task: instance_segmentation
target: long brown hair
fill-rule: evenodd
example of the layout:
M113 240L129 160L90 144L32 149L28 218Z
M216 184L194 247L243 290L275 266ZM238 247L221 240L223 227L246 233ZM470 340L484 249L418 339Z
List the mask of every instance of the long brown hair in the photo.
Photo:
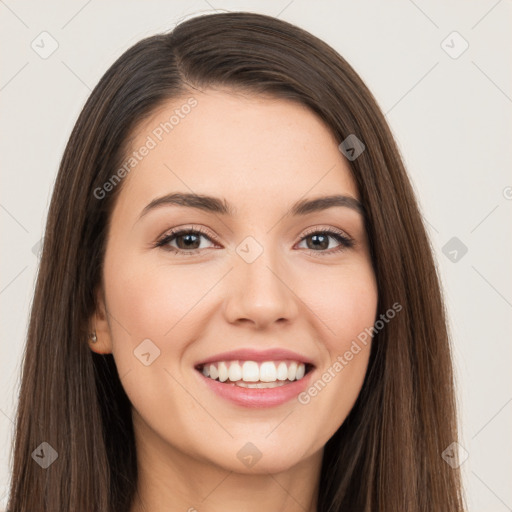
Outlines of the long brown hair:
M350 414L324 448L317 512L361 511L398 512L464 510L459 470L448 465L440 455L457 437L456 407L450 345L439 278L418 205L392 134L372 94L354 70L335 50L303 29L269 16L240 11L195 17L178 25L172 32L147 37L126 51L107 71L89 97L77 121L63 155L50 204L24 356L12 459L12 479L8 506L11 512L94 512L126 512L132 505L137 482L137 465L130 403L123 389L111 354L99 355L91 351L87 342L89 320L96 308L95 291L101 283L108 222L122 183L99 201L96 194L122 164L133 130L166 101L191 94L196 89L219 87L293 100L307 106L325 122L340 143L353 133L366 145L362 155L348 161L366 212L366 226L378 289L378 316L398 302L404 309L374 336L368 368L362 390ZM54 449L58 458L46 469L35 463L34 450L50 450L44 441Z

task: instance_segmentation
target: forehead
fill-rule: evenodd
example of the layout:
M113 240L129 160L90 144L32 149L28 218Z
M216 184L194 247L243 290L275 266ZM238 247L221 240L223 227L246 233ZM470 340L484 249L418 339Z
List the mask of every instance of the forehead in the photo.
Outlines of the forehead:
M135 129L125 161L137 152L136 163L126 175L119 201L138 205L139 211L154 198L173 191L188 192L224 197L237 208L247 203L290 204L305 196L339 193L358 198L358 192L348 164L338 149L338 141L321 119L305 106L293 101L265 96L245 95L229 91L207 90L200 92L194 91L182 97L171 100L161 106Z

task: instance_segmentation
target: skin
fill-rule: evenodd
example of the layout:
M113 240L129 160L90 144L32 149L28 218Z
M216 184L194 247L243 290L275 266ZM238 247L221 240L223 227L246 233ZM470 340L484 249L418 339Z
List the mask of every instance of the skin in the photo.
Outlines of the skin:
M139 472L138 497L130 512L216 511L315 511L324 445L344 421L356 401L365 376L371 343L362 349L308 404L301 404L295 398L279 406L251 409L228 402L207 388L193 365L206 357L237 348L286 348L311 357L316 366L313 383L346 352L361 331L372 326L377 314L377 289L362 215L347 207L336 207L297 218L285 214L296 200L340 193L359 199L358 191L337 141L325 125L306 107L288 100L238 94L233 91L208 89L165 104L136 129L131 149L140 148L154 129L192 96L199 102L125 178L112 216L107 242L102 286L98 291L99 307L90 323L98 338L90 350L113 355L124 388L132 404ZM168 192L192 192L224 198L237 210L233 218L181 206L160 206L138 219L146 204ZM194 255L178 255L151 245L172 228L201 226L210 238L201 236ZM328 244L317 249L304 234L308 227L321 229L338 228L355 240L355 246L335 253L341 243L331 237ZM263 253L251 264L241 258L235 249L249 235L263 247ZM146 367L133 352L147 338L160 350L160 355ZM244 465L236 454L250 441L263 456L252 468ZM178 250L186 248L182 238L169 243Z

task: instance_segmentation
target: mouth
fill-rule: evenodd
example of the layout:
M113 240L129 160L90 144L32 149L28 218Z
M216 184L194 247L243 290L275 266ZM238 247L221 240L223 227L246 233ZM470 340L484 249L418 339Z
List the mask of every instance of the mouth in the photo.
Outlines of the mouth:
M212 392L218 397L233 405L249 408L266 408L284 404L294 399L307 388L316 373L316 367L312 359L303 354L283 348L276 347L263 350L248 347L217 354L197 362L194 367L201 383L206 386L208 393Z
M224 385L250 389L268 389L286 386L303 379L314 369L314 365L310 363L291 359L283 359L279 360L262 361L242 360L228 360L205 363L196 365L195 369L199 372L207 379Z

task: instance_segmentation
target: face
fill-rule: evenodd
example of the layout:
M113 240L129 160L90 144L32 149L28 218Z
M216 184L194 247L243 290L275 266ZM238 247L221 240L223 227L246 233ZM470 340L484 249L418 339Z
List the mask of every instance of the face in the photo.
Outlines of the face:
M372 341L353 343L362 332L374 324L377 311L377 289L362 215L357 209L358 191L337 141L325 125L306 107L287 100L208 90L167 103L136 129L131 147L137 163L124 176L109 228L99 309L91 322L99 340L90 349L113 354L123 386L133 406L134 429L139 442L167 454L241 473L280 472L318 454L347 417L362 387ZM323 208L292 209L296 203L333 195L349 197ZM195 194L218 199L207 201L179 199L150 203L172 194Z

